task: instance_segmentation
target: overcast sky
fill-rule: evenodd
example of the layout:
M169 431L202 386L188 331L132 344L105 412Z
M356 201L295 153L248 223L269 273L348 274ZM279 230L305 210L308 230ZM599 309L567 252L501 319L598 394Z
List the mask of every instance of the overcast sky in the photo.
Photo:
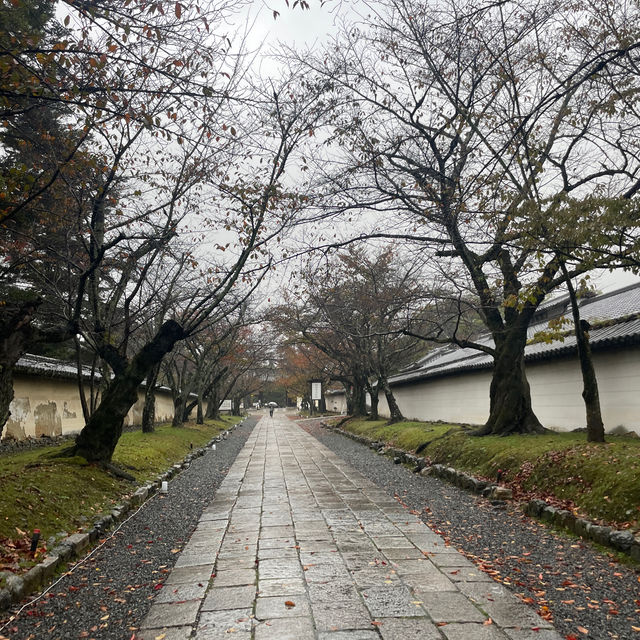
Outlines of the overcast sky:
M254 0L245 15L250 31L248 40L253 51L261 48L263 56L258 56L256 63L260 65L261 74L269 74L277 72L275 65L268 57L269 51L281 42L303 49L319 47L328 42L337 30L337 23L342 14L356 15L352 10L359 5L359 0L330 0L321 6L320 0L309 0L310 10L287 7L285 0ZM603 293L634 283L640 282L640 276L619 270L612 273L607 271L591 272L591 282ZM279 15L275 19L273 11L278 11ZM289 0L291 6L295 0Z

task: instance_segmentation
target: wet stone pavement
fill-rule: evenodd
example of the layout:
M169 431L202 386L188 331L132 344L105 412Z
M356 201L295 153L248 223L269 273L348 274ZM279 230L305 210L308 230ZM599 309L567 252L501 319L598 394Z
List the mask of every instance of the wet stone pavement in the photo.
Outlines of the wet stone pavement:
M265 416L258 423L202 517L135 637L144 640L220 639L261 640L562 640L550 625L525 604L477 568L380 489L278 411L273 418Z

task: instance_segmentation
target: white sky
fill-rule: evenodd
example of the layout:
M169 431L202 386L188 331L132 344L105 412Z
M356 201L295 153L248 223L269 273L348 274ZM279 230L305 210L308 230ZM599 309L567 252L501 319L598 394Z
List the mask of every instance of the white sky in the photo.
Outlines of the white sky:
M291 8L295 0L289 0L290 7L287 7L285 0L254 0L243 15L250 30L248 40L250 50L262 52L256 58L261 74L269 75L278 71L274 61L269 59L269 52L281 42L302 49L318 47L328 42L337 31L340 16L356 14L358 6L362 8L361 0L328 0L321 6L321 0L309 0L310 10L301 10L300 7ZM602 270L591 274L591 282L600 291L605 293L633 283L640 282L640 276L619 270L612 272ZM288 269L284 268L272 278L277 282L287 273ZM279 15L274 19L273 11L278 11Z
M249 16L253 18L252 41L274 44L280 40L292 45L303 48L313 46L327 40L328 36L335 32L335 25L334 21L338 10L344 9L345 4L336 5L329 2L322 6L318 0L310 0L310 9L302 10L299 6L294 9L286 7L285 0L254 0L249 11ZM273 11L279 11L279 16L274 20ZM290 0L291 6L295 0Z

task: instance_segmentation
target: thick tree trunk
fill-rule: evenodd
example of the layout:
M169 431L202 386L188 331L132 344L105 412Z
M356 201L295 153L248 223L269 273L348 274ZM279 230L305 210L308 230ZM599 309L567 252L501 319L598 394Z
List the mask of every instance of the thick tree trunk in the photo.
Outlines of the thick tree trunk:
M398 405L394 395L388 383L387 377L380 379L380 383L384 391L390 414L389 424L391 424L402 421L405 419Z
M496 341L496 351L490 391L490 414L487 423L480 429L474 432L474 435L500 435L536 433L542 433L546 431L539 421L532 409L530 389L525 373L524 352L526 341L526 328L524 329L513 329L500 342Z
M204 424L204 417L203 404L201 396L198 396L197 405L196 425L197 424Z
M174 397L173 401L174 407L174 412L172 420L172 427L181 427L184 422L184 418L186 402L186 398L181 394Z
M241 397L234 397L232 401L232 415L236 416L240 416L241 414L241 410L240 406L241 402Z
M145 394L145 401L142 416L142 429L143 433L153 433L156 419L155 418L155 388L160 370L160 362L158 364L154 366L147 378Z
M206 419L216 420L220 420L221 417L219 407L220 405L219 392L217 387L214 387L211 392L208 398L207 403L207 409L205 415Z
M3 428L10 416L10 405L14 397L13 382L13 374L15 365L21 356L25 353L27 346L33 338L34 330L31 323L40 301L26 303L12 309L7 307L2 310L2 318L0 322L0 438Z
M352 399L353 405L351 415L358 416L366 416L367 413L366 408L366 392L364 384L355 383L352 388Z
M14 397L13 380L13 374L14 368L13 364L5 360L4 362L0 363L0 438L2 435L2 431L10 416L10 405Z
M368 383L366 388L369 393L371 400L370 420L375 421L379 419L379 412L378 408L379 404L379 385L375 386Z
M572 307L572 313L583 382L582 396L585 402L586 416L587 440L590 442L605 443L605 438L604 424L602 419L597 379L592 358L588 332L589 326L585 322L581 321L576 293L564 263L562 267L567 285Z
M346 409L347 415L353 415L354 409L353 386L349 385L345 385Z
M177 322L171 320L164 323L152 341L143 347L129 363L123 372L115 376L102 396L100 404L76 439L73 453L82 457L91 462L109 463L122 431L124 420L128 412L137 400L137 390L151 368L157 364L174 347L177 342L185 337L183 329Z

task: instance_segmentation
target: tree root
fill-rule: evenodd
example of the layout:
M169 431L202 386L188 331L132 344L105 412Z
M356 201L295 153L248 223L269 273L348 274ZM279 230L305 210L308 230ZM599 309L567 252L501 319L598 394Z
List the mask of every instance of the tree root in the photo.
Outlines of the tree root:
M121 469L115 465L109 462L100 463L101 467L116 477L124 479L131 482L136 482L136 478L132 475Z
M490 425L485 425L476 429L469 431L467 435L474 437L481 437L491 435L495 435L503 437L511 435L536 435L554 433L553 431L544 427L538 423L536 424L527 423L527 424L518 426L514 425L513 427L495 432Z

